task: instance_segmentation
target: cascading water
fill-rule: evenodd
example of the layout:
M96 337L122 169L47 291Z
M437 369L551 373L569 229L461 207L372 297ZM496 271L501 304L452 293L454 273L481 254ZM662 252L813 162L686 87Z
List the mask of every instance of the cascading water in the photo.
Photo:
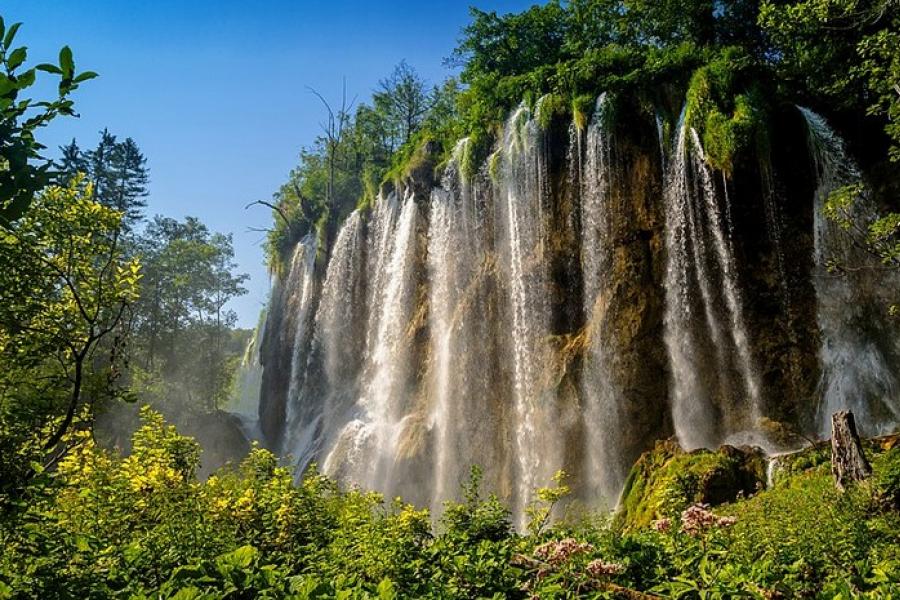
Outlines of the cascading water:
M620 404L622 396L614 383L611 335L604 321L612 292L613 222L611 191L613 174L611 136L606 118L607 98L605 94L598 98L594 115L586 134L586 155L582 165L580 160L582 251L584 309L589 344L582 381L584 408L587 497L601 499L614 505L629 465L624 464L622 436L627 427Z
M304 466L309 462L317 428L321 417L321 408L307 401L300 395L306 383L311 336L315 306L317 282L315 275L315 263L318 244L314 235L310 234L297 245L291 263L285 287L290 293L287 308L295 318L296 329L293 335L293 354L291 360L290 383L288 391L286 418L288 427L283 452L294 457L299 464Z
M310 370L316 373L310 378L313 383L305 391L306 398L325 397L321 424L314 447L317 455L334 431L339 431L351 417L359 390L358 382L362 366L362 355L357 349L359 339L364 339L366 325L367 305L365 270L365 224L359 211L354 211L344 223L334 243L315 319Z
M248 439L257 440L261 438L262 434L259 428L260 395L263 369L260 360L260 343L265 335L266 311L262 312L258 325L247 345L235 378L235 384L227 410L235 415L240 419L244 434Z
M364 374L365 382L357 403L359 416L346 425L325 460L325 472L376 490L391 492L391 472L397 458L409 410L410 342L407 331L412 320L416 287L413 269L416 258L417 205L412 197L407 197L394 225L394 208L389 201L378 211L382 220L375 229L377 243L376 252L381 251L386 260L375 259L375 281L381 283L372 291L376 301L371 305L373 317L369 322L368 347ZM383 252L389 246L389 252Z
M717 192L698 137L686 124L682 113L668 170L665 194L667 266L666 277L666 342L672 366L672 407L674 426L680 443L687 448L712 447L735 435L754 428L760 416L760 385L751 354L730 239L726 237L729 225L722 220ZM742 397L742 403L731 400L735 396ZM697 325L705 323L705 331Z
M263 367L260 419L264 440L294 457L300 469L315 460L338 482L402 496L439 514L444 501L457 498L471 465L481 465L484 485L510 505L520 527L537 488L548 485L558 468L569 471L576 498L593 507L614 505L632 461L655 440L675 434L688 449L731 443L769 444L763 433L762 372L768 389L785 389L801 369L780 373L761 348L801 348L811 358L813 348L774 339L763 309L745 302L748 290L770 294L764 310L777 310L786 278L809 277L786 256L752 257L754 252L803 247L806 222L776 203L768 177L785 169L760 167L761 188L719 177L707 164L698 135L680 119L671 144L668 124L632 114L629 128L612 122L612 102L602 95L586 129L554 130L560 119L537 118L545 104L519 107L510 117L487 163L469 174L476 143L462 140L443 169L440 186L423 191L416 181L400 185L400 192L379 197L370 208L347 216L329 249L318 249L313 235L300 242L283 277L275 279L259 362L247 361L244 378L250 386ZM900 351L871 331L872 311L856 300L872 290L831 276L824 267L829 259L849 260L839 231L820 216L827 193L859 178L836 138L819 117L805 111L819 179L815 234L818 329L822 332L822 421L835 408L850 406L865 432L876 432L900 420L897 382L892 371ZM811 285L796 287L796 319L816 320ZM766 225L774 238L769 245L747 245L747 237ZM760 264L779 271L761 283L752 276ZM764 214L765 223L748 232L747 214ZM616 118L629 108L615 102Z
M814 202L815 286L818 305L818 319L821 337L821 400L818 418L820 431L824 436L830 432L831 415L838 410L851 409L862 432L870 435L890 430L900 422L900 383L886 356L896 349L889 333L884 340L884 332L890 331L879 314L884 307L872 302L873 292L866 286L872 286L872 272L864 267L878 266L872 258L853 246L846 233L825 215L825 204L831 194L846 186L859 186L862 180L859 170L847 153L843 142L821 116L805 108L799 108L807 124L810 150L818 179ZM853 219L863 227L874 220L874 211L867 201L865 190L861 190L852 207ZM858 269L857 273L834 274L828 267L833 263ZM881 276L875 283L876 287L885 284Z
M550 332L550 313L548 303L548 282L545 256L544 203L548 193L542 133L528 108L523 105L509 117L502 142L502 168L498 194L503 222L502 251L509 290L509 303L511 316L510 333L514 377L513 382L515 413L514 445L517 462L517 491L515 499L516 510L522 515L536 487L549 481L554 472L562 466L562 443L553 392L546 389L549 378L545 370L550 360L550 349L546 342Z

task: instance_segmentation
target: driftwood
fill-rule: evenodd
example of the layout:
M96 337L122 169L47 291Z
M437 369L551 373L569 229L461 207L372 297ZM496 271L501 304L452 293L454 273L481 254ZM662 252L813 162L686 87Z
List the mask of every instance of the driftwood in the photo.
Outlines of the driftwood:
M843 491L854 483L865 480L871 475L872 469L865 456L852 412L848 411L837 411L832 417L832 471L837 489Z

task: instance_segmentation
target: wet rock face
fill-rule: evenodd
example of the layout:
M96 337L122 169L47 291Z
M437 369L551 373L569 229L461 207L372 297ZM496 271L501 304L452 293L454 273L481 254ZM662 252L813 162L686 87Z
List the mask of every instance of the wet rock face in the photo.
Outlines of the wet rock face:
M264 335L260 346L260 362L263 370L260 397L259 417L260 427L266 447L274 451L279 451L284 433L288 386L291 370L289 341L284 332L289 329L291 320L284 310L283 285L276 281L270 296Z
M626 408L624 421L630 424L622 453L629 465L656 440L671 435L668 404L668 364L663 341L663 294L664 246L662 239L664 223L660 202L662 177L658 154L652 145L644 146L640 141L626 139L615 145L614 159L621 165L617 170L625 176L613 184L613 262L609 307L604 319L604 328L613 333L612 341L615 345L613 371Z
M816 297L813 285L813 198L815 177L805 142L805 128L798 112L792 110L774 115L771 135L770 150L767 155L740 161L728 188L735 221L734 237L753 353L762 374L764 413L769 419L796 427L809 428L817 404L816 389L819 379L818 352L820 341L816 318Z

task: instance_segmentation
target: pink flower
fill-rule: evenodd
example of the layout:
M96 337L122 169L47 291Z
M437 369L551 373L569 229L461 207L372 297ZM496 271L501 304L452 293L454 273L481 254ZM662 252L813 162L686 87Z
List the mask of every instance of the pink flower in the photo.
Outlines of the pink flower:
M699 535L705 531L715 527L723 528L733 526L737 520L735 517L719 517L708 510L709 505L705 504L696 504L687 508L682 514L682 530L689 535L694 536Z
M617 575L623 573L625 569L624 566L618 563L608 563L599 558L588 563L586 570L589 576L595 578L599 578Z
M671 529L671 519L667 518L663 518L652 522L651 526L654 530L660 533L668 533Z
M565 562L572 556L579 553L589 552L593 550L593 546L588 543L579 542L572 538L568 538L558 541L549 541L535 548L534 553L536 557L553 565L559 565Z

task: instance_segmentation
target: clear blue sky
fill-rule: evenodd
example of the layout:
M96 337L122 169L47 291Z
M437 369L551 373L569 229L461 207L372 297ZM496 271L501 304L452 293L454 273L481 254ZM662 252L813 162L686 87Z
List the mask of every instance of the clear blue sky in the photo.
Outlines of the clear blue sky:
M439 82L450 73L441 61L454 47L461 28L468 22L468 5L504 13L526 9L535 0L431 0L376 2L361 0L302 1L172 0L3 0L0 13L7 22L24 22L17 41L29 47L29 63L55 61L58 48L67 44L73 48L77 69L98 71L102 77L86 84L74 95L81 118L56 121L39 138L53 150L75 137L83 147L92 147L104 126L119 137L133 137L148 158L152 178L148 213L178 217L197 216L213 230L232 233L240 271L250 274L249 293L232 304L242 326L253 326L266 299L269 285L261 247L262 234L247 230L269 226L269 212L259 207L245 211L243 206L256 199L269 199L297 161L299 150L313 141L322 117L321 107L305 86L312 86L330 98L339 98L342 77L346 77L349 95L366 101L377 82L404 58L431 82Z

